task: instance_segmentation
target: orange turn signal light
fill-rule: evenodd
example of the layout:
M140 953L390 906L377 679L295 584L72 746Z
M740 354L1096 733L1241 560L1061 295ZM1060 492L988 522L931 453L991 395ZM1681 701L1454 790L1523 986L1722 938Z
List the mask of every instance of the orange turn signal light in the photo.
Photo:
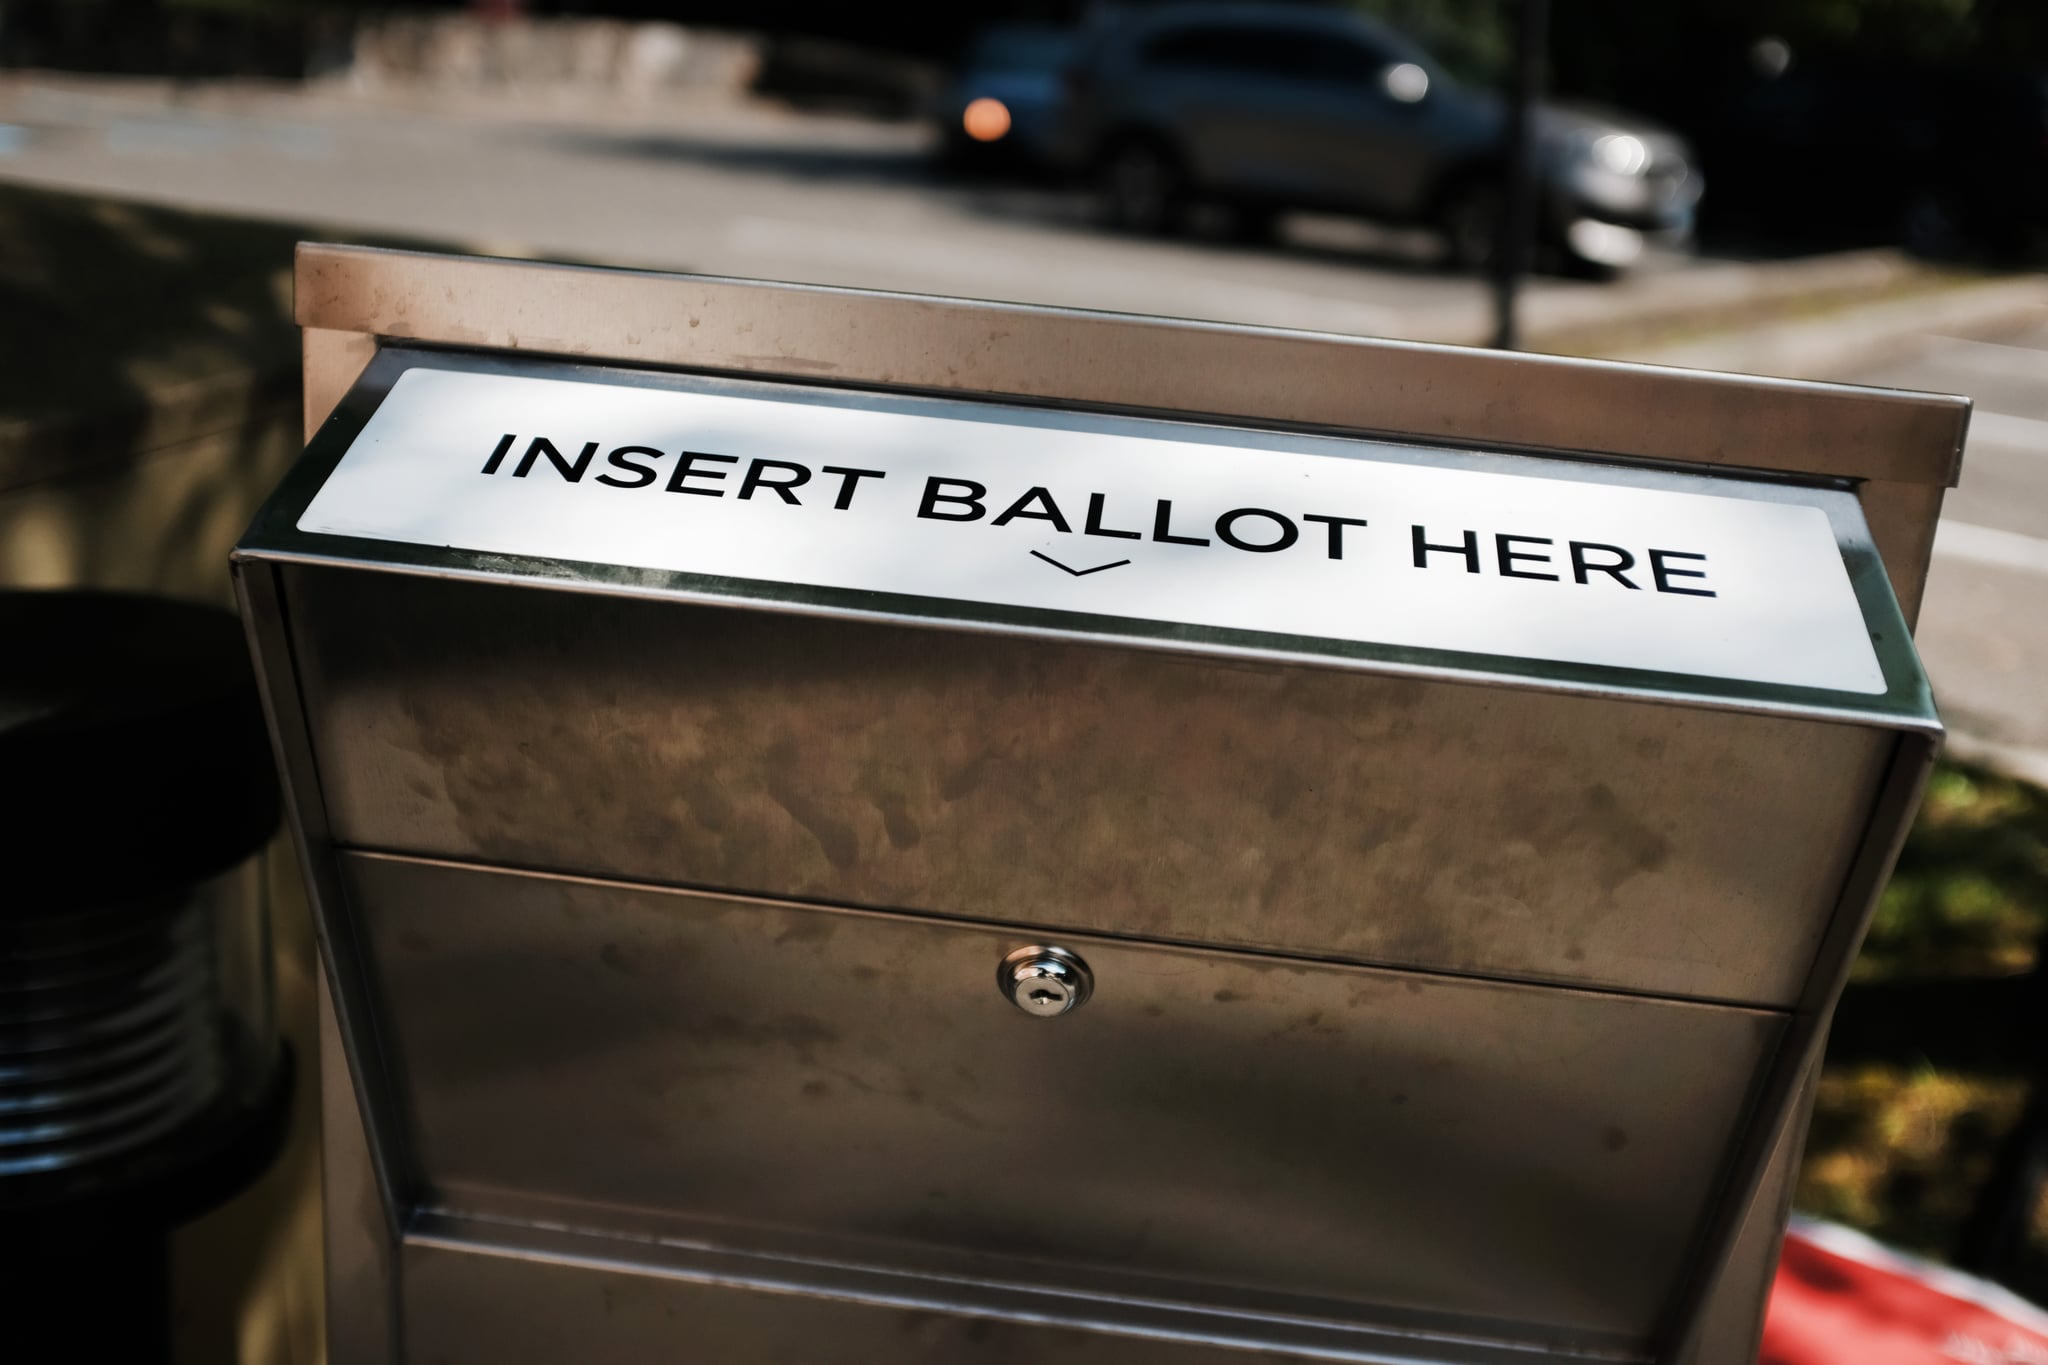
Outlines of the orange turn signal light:
M970 101L963 113L963 128L969 137L980 142L995 142L1007 134L1012 124L1010 112L1002 102L992 97L981 97Z

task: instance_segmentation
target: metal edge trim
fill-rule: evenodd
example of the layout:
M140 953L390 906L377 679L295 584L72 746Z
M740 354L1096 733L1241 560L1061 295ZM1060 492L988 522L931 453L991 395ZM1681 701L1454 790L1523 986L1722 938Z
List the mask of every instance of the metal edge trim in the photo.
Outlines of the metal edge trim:
M405 1163L381 1046L376 1056L364 1056L359 1039L377 1039L376 1012L363 987L361 956L335 859L312 738L305 722L283 593L275 567L238 561L231 567L275 759L281 775L288 824L306 888L329 999L333 1004L369 1149L372 1168L394 1246L411 1212Z
M427 1212L405 1237L405 1247L644 1275L759 1293L801 1295L874 1306L911 1309L1046 1327L1230 1348L1277 1350L1305 1358L1378 1365L1502 1365L1541 1358L1615 1364L1641 1361L1639 1353L1616 1348L1534 1347L1477 1336L1323 1319L983 1280L684 1245L651 1238L624 1238ZM461 1235L471 1228L490 1228L491 1239Z
M1939 736L1902 730L1895 739L1892 759L1872 800L1862 839L1852 857L1805 987L1768 1068L1760 1079L1706 1223L1696 1234L1695 1249L1667 1314L1653 1335L1659 1361L1671 1358L1696 1332L1710 1296L1733 1249L1742 1220L1759 1197L1782 1122L1810 1071L1818 1066L1834 1011L1847 982L1856 947L1875 910L1910 828L1939 750Z
M322 1234L324 1250L325 1345L331 1365L384 1365L396 1359L396 1325L402 1318L398 1264L402 1235L390 1229L388 1209L378 1189L368 1133L360 1111L326 973L315 972L320 1075L317 1110ZM348 1217L352 1196L369 1190L386 1235L380 1237L376 1228L357 1225Z

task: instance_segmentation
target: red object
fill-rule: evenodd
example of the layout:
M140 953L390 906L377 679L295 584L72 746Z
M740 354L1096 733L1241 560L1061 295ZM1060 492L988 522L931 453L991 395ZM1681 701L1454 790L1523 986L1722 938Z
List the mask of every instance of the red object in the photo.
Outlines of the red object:
M1890 1250L1855 1231L1815 1220L1795 1219L1787 1235L1765 1322L1759 1365L2048 1365L2048 1313L1987 1281Z

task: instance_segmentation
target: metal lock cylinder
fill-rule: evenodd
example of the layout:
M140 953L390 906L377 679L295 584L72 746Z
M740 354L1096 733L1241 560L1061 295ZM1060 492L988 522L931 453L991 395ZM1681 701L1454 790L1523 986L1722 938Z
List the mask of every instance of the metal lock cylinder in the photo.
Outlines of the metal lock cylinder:
M998 987L1019 1009L1038 1018L1054 1018L1080 1008L1092 991L1092 972L1077 955L1057 947L1033 945L1019 948L1004 956L998 971Z

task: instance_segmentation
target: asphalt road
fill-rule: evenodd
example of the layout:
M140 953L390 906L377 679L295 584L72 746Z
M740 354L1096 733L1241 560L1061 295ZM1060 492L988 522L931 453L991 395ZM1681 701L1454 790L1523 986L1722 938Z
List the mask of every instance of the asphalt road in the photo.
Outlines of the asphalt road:
M1056 190L937 182L927 168L926 130L728 104L649 112L464 107L444 101L409 109L296 88L0 78L0 179L233 213L462 243L473 249L1433 340L1478 341L1487 334L1490 302L1481 282L1439 270L1429 240L1335 220L1299 219L1282 245L1257 251L1213 241L1142 242L1093 229L1086 200ZM1919 637L1959 751L2048 780L2048 321L2022 335L1985 338L1925 337L1909 360L1844 377L1856 382L1964 393L1978 401L1961 487L1948 499ZM1529 315L1568 328L1740 290L1757 268L1732 262L1665 262L1618 287L1548 279L1531 286Z
M1853 382L1966 394L1976 400L1959 484L1946 499L1918 631L1918 642L1951 733L1952 751L1985 760L2048 785L2048 319L2026 331L1990 339L1926 336L1917 353L1902 362L1852 376Z
M1053 189L940 181L929 167L929 129L797 113L772 106L726 102L648 110L463 105L445 100L410 109L314 89L0 76L0 179L185 206L449 241L500 254L538 254L722 274L1119 310L1341 332L1469 342L1488 336L1491 302L1483 282L1439 269L1435 239L1336 219L1296 218L1283 244L1254 250L1216 240L1150 241L1098 231L1087 197ZM1620 287L1553 279L1534 284L1529 305L1568 324L1628 304L1645 308L1696 277L1713 287L1720 265L1670 259Z

